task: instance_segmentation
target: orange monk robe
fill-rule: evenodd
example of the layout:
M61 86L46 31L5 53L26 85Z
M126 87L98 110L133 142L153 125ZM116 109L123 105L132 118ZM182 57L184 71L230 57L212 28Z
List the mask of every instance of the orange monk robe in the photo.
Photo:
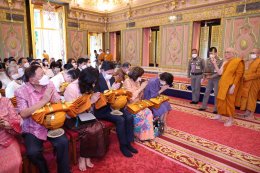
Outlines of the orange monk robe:
M102 52L98 57L98 60L99 62L104 61L104 57L106 54Z
M227 62L224 66L222 75L218 85L217 106L218 114L222 115L233 116L234 116L235 108L235 100L238 90L241 78L243 74L244 70L244 63L242 59L238 58L233 58ZM230 87L234 84L235 86L235 90L233 94L229 94L229 91Z
M239 106L241 110L248 110L251 112L255 112L256 104L260 90L260 58L257 58L251 62L248 68L245 72L243 76L243 79L240 85L236 100L236 105L238 108Z
M107 61L113 61L113 55L111 54L107 54L104 56L104 60Z
M48 63L50 63L49 56L47 53L44 53L42 54L43 58L47 59Z

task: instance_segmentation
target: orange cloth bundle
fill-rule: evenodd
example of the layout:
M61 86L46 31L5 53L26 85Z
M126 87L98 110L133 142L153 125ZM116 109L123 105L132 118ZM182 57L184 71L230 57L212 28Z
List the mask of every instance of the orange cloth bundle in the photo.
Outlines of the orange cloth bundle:
M48 129L52 129L51 130L57 129L63 126L64 123L66 118L66 112L54 112L54 113L46 115L44 119L43 125Z
M127 103L128 99L129 101L132 96L132 93L131 92L121 88L122 89L114 90L108 90L104 92L104 94L107 98L109 104L110 103L112 108L116 110L120 110L120 109L124 108Z
M64 93L64 92L66 88L69 84L68 82L63 82L60 86L59 91L60 89L60 93Z
M100 94L100 98L95 104L95 109L99 109L107 105L107 99L104 94Z
M128 101L128 97L124 95L121 95L116 97L114 102L112 103L111 104L112 109L116 110L120 110L120 109L124 108Z
M160 95L155 98L151 98L150 101L154 104L153 107L157 109L159 108L162 103L169 100L169 97L168 97L164 95Z
M50 104L50 103L46 105L42 108L36 111L32 114L32 118L33 120L49 129L56 129L60 127L64 124L66 117L66 113L71 117L75 117L79 114L91 108L91 104L90 100L91 94L87 94L80 97L72 103L67 102Z
M85 94L83 95L73 102L70 106L68 111L67 112L68 115L73 118L74 117L75 117L79 114L89 109L90 109L91 105L91 100L90 102L91 94Z
M130 113L135 114L136 114L140 111L146 108L151 107L154 105L151 101L147 100L143 100L130 104L127 105L127 109Z
M50 129L58 128L62 126L63 126L66 116L66 111L68 111L70 106L70 103L63 102L65 103L58 103L50 104L50 103L46 105L42 108L36 111L32 114L32 119L36 121L38 123L45 126L45 127ZM45 117L49 116L52 117L47 119L47 118ZM45 125L47 124L48 125L47 127ZM54 125L53 127L51 126Z

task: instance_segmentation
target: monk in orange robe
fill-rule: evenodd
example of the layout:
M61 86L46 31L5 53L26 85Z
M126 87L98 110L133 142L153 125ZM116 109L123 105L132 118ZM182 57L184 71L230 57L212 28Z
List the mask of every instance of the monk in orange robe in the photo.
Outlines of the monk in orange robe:
M100 63L104 61L104 59L105 54L102 49L99 49L99 53L98 60L99 64L102 64Z
M109 48L108 50L107 48L106 53L104 57L104 60L107 61L113 61L113 55L111 54Z
M50 62L49 56L46 52L46 50L44 50L42 55L45 60L46 58L49 64Z
M241 108L239 109L242 110L246 110L246 112L241 116L251 119L253 119L256 106L256 104L260 90L260 50L258 49L253 49L250 55L249 59L245 64L246 69L240 86L236 100L236 106Z
M222 65L220 69L217 65L215 58L212 58L211 60L218 74L221 75L221 80L220 78L219 85L217 99L217 106L218 114L212 119L221 119L221 115L229 116L229 118L224 124L224 126L231 126L233 122L233 117L235 113L235 101L239 86L241 78L243 74L244 70L244 63L242 59L240 58L235 58L235 52L234 48L227 48L225 52L225 60Z

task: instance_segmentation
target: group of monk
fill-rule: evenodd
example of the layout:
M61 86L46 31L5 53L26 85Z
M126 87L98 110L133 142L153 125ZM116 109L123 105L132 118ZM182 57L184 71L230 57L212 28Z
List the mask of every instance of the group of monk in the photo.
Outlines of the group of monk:
M212 119L220 120L224 115L229 117L224 124L226 126L230 126L233 124L235 113L235 106L246 112L244 114L240 114L240 116L251 119L253 119L257 101L260 97L260 49L253 49L250 53L248 59L238 58L236 52L234 48L228 48L225 50L224 61L221 67L219 68L216 62L216 59L212 58L211 60L214 66L216 71L221 77L218 84L218 93L216 102L217 106L217 114Z

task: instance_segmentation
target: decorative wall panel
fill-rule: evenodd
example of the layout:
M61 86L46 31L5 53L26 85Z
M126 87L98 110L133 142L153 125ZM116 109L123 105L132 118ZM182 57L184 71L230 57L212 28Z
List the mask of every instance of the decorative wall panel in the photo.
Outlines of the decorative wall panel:
M69 30L68 31L68 43L67 41L68 49L68 58L73 58L78 59L80 57L86 56L87 54L87 31Z
M224 48L230 47L234 47L237 51L240 57L245 58L247 58L251 50L255 47L259 47L260 45L260 15L256 15L258 16L246 16L236 17L225 19L225 27L224 44Z
M189 46L190 26L191 28L190 24L186 23L185 24L177 25L170 25L162 26L161 29L162 33L161 48L161 52L160 67L172 68L177 69L185 69L187 65Z
M12 56L16 58L17 58L25 56L25 43L24 24L22 23L12 23L2 22L0 25L1 40L2 40L0 44L1 46L0 50L1 50L3 57L8 57Z
M122 62L128 62L135 66L135 65L139 65L140 67L141 63L142 43L142 29L133 29L129 30L124 30L122 33Z

